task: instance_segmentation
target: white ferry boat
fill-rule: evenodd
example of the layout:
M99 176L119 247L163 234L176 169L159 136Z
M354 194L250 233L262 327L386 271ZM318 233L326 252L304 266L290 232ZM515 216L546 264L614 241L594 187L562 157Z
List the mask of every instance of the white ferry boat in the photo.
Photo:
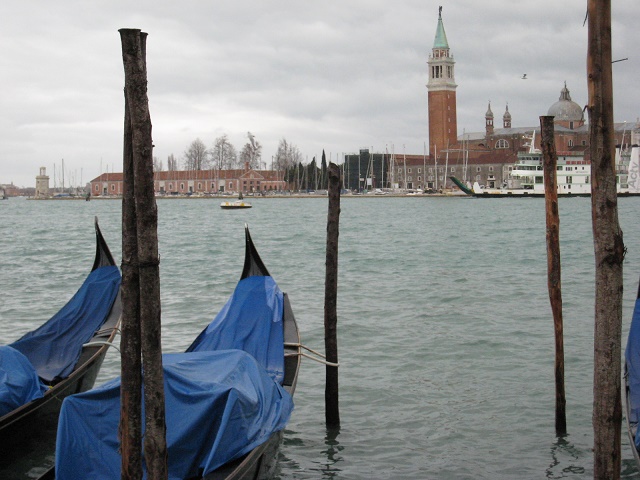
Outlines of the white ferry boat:
M514 165L504 188L490 189L482 188L476 181L471 189L471 194L478 197L539 196L544 196L543 167L543 156L540 150L533 148L534 139L532 136L529 151L518 153L518 159ZM557 192L559 196L591 196L591 166L590 161L584 159L584 155L579 152L559 152L557 156ZM640 195L640 162L639 157L640 147L636 145L624 151L616 150L616 171L618 196Z

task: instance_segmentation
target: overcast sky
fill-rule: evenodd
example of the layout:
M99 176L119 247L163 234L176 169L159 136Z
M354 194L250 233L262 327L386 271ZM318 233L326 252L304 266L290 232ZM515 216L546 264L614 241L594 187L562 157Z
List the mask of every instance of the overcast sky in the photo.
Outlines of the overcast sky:
M326 0L322 2L257 0L205 1L38 0L0 3L0 182L33 187L40 166L46 167L53 187L54 164L60 184L60 166L64 158L65 184L87 182L105 171L122 171L123 99L124 76L118 28L138 28L148 33L147 58L150 109L153 127L154 155L165 163L171 153L181 160L190 143L199 137L209 148L224 133L240 151L250 130L263 146L263 159L269 165L281 138L298 147L306 163L325 150L328 158L337 161L343 154L364 149L422 154L427 141L427 59L433 45L440 4L449 45L456 62L458 134L484 130L484 116L489 100L499 126L507 102L514 127L535 126L559 96L565 80L573 100L583 106L587 102L586 79L587 26L583 26L587 2L574 0L494 0L486 3L475 0ZM612 1L613 59L629 58L614 65L615 119L632 123L640 116L640 62L637 0Z

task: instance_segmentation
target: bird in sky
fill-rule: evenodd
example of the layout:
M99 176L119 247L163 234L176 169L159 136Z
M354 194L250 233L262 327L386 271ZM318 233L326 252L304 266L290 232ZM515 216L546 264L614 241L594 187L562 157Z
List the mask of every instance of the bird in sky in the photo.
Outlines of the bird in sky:
M527 79L527 75L526 73L520 78L524 79Z

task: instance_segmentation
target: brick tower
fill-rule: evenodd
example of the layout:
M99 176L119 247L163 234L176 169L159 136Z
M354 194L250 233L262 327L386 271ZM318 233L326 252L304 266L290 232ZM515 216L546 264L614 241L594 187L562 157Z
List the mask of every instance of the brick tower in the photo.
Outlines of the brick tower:
M429 149L430 154L435 154L457 144L456 86L454 75L454 61L450 53L441 15L442 7L439 7L439 15L436 33L431 55L428 60L429 78L427 86L428 92Z

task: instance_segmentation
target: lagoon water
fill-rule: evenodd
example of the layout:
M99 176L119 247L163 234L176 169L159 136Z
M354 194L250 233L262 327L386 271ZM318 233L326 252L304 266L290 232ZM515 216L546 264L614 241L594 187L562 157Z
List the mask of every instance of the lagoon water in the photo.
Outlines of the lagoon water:
M324 425L324 367L303 359L293 413L280 451L279 474L282 479L522 479L593 478L592 400L594 260L589 198L560 199L568 436L557 439L554 430L554 334L546 281L545 215L544 199L387 198L343 197L340 221L338 314L341 429L329 432ZM243 223L248 223L260 255L282 289L289 293L305 345L324 350L323 309L327 198L255 198L253 210L221 211L218 200L163 199L158 201L164 352L183 351L225 303L241 273L244 251ZM73 294L92 265L94 250L93 217L98 216L103 233L119 263L121 246L120 201L31 201L13 198L1 203L0 263L3 280L0 313L4 344L50 317ZM620 198L619 211L626 246L623 345L626 338L640 273L640 198ZM623 430L623 478L640 480ZM108 354L98 382L119 375L119 354L114 350Z

